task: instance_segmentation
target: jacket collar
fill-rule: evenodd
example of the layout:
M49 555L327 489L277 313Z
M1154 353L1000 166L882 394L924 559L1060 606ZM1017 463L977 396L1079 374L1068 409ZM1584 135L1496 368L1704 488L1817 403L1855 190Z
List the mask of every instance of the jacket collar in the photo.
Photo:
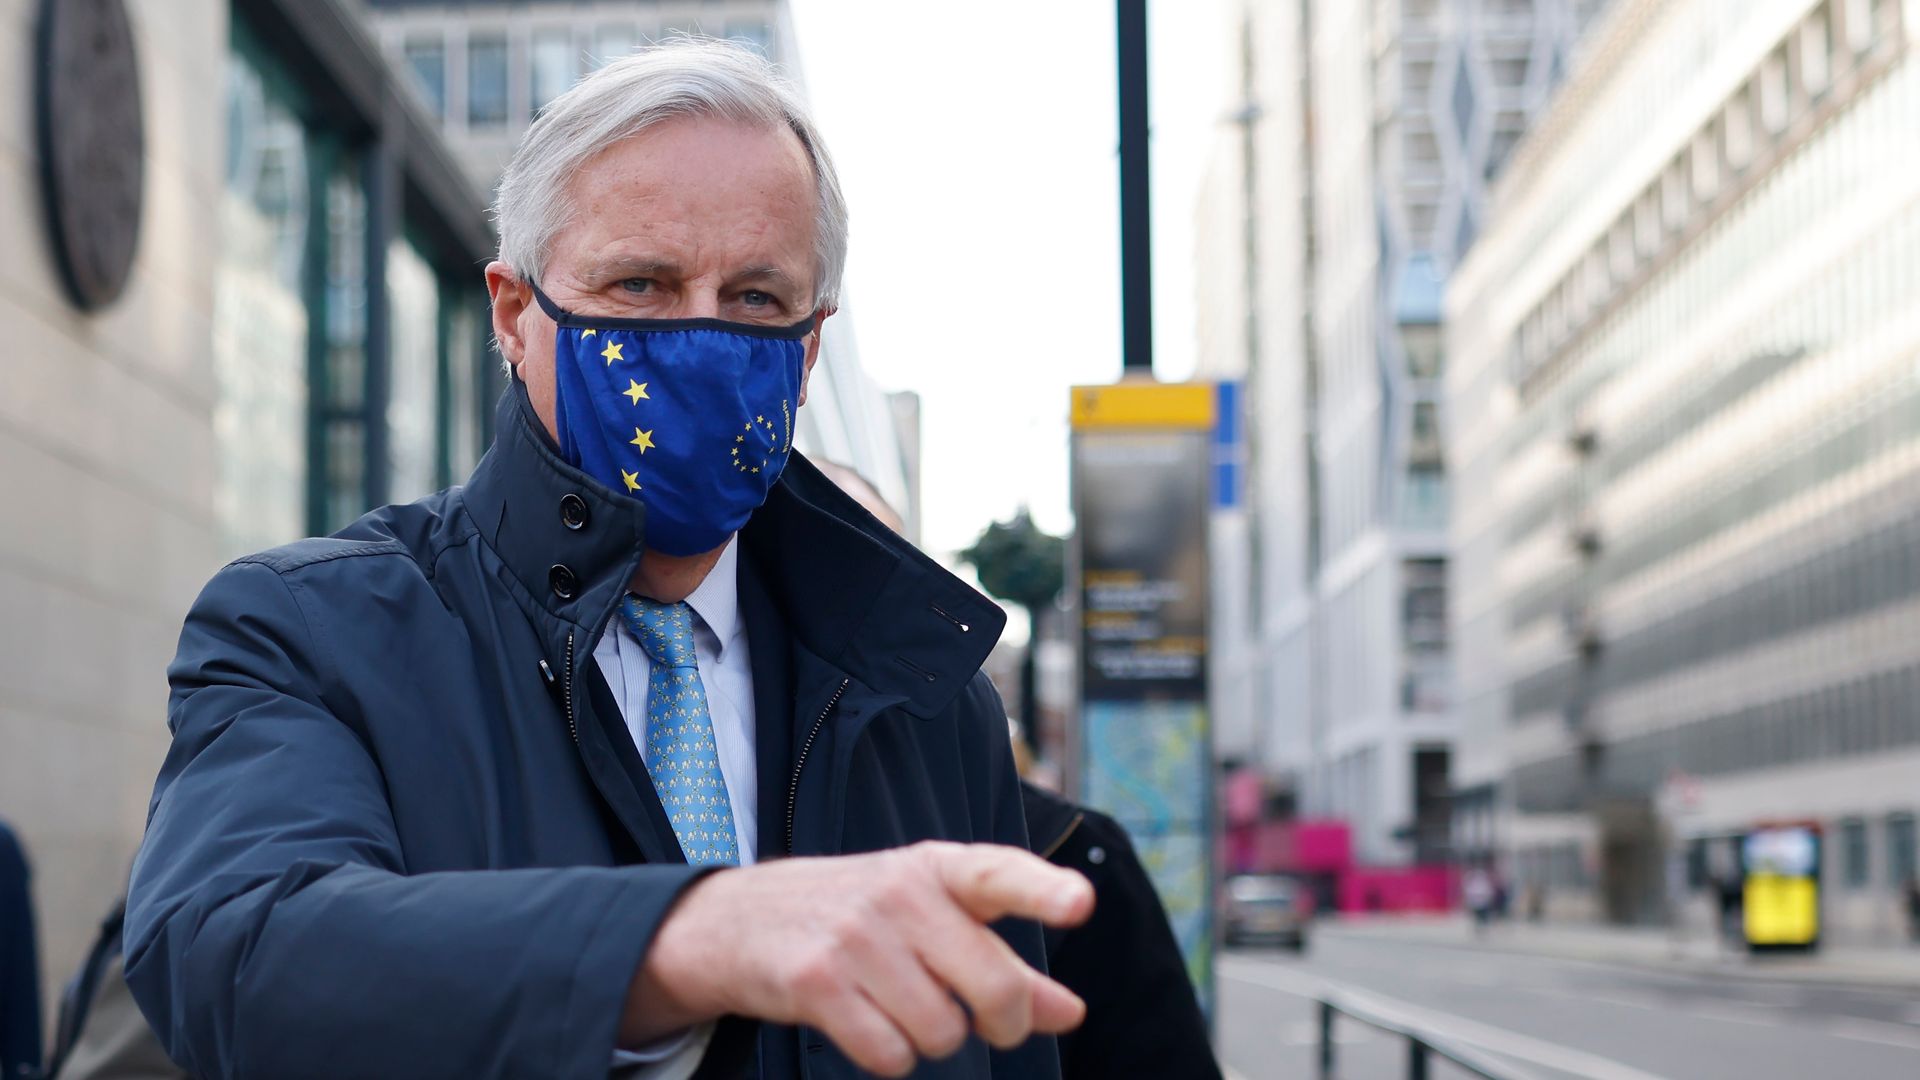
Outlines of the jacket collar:
M908 712L928 719L945 709L979 670L1005 627L1006 613L878 521L800 454L795 452L769 498L741 533L743 555L753 560L769 593L798 642L814 655L855 678L878 695L903 698Z
M463 495L482 536L505 564L507 572L535 603L552 616L590 631L597 629L620 598L637 567L643 547L645 507L638 501L613 491L562 460L534 412L523 382L513 377L496 410L495 443L476 468Z
M796 451L773 491L740 534L740 558L751 559L783 621L800 644L876 692L904 699L907 711L927 719L946 709L984 663L1006 623L1004 611L884 526ZM604 623L630 581L644 546L645 509L639 501L613 491L562 460L537 419L523 383L512 378L496 412L496 441L468 483L464 497L482 535L505 564L506 571L533 601L554 617L592 632Z

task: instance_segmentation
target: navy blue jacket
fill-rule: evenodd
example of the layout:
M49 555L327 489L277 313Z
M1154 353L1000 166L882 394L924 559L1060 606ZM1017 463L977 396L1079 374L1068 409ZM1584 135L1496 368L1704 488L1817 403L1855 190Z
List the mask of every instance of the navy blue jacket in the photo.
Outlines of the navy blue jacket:
M30 870L25 854L10 828L0 822L0 1080L36 1076L41 1066L41 1040L40 977L30 884Z
M172 744L157 783L127 905L125 970L136 999L174 1058L199 1077L606 1077L625 991L665 911L699 872L687 867L592 653L642 555L645 510L559 461L517 381L501 402L497 441L465 487L373 513L332 538L308 540L236 561L213 578L189 613L169 676ZM978 669L1005 623L1002 611L877 523L799 456L741 535L740 596L754 663L762 856L863 852L931 838L1025 844L1024 822L1001 703ZM708 1072L821 1080L859 1075L817 1032L726 1022L708 1056ZM1056 1047L1044 1037L1004 1055L973 1039L956 1057L921 1067L919 1077L1057 1077ZM1045 964L1039 927L1015 921L996 927L1031 964Z

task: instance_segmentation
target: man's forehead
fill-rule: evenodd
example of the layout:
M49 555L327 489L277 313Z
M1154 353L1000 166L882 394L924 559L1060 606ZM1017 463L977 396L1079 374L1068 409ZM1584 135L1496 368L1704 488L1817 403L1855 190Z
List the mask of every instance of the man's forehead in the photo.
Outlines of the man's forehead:
M677 181L708 181L694 185L696 191L710 189L715 174L791 186L811 197L815 184L812 162L800 137L788 126L714 116L683 116L662 121L613 141L585 161L569 182L578 189L590 178L599 184L624 182L638 186Z
M647 263L687 258L688 249L730 240L725 246L765 251L754 265L739 270L791 275L806 269L785 265L793 254L780 249L811 245L818 196L811 163L799 138L789 129L716 118L687 117L661 123L615 143L592 158L567 181L573 212L567 228L606 264L623 260L645 270Z

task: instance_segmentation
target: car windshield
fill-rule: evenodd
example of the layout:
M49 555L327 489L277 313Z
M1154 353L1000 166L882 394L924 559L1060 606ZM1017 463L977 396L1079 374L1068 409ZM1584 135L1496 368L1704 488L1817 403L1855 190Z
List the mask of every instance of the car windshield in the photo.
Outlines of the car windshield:
M1229 896L1237 902L1290 902L1293 893L1292 884L1282 879L1264 878L1239 878L1229 882Z

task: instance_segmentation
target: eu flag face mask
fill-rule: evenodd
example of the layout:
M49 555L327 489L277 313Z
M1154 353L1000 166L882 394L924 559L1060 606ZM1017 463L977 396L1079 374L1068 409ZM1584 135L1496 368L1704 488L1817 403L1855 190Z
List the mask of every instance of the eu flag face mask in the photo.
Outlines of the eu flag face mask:
M763 326L712 319L630 319L589 317L565 312L535 286L536 300L558 326L555 345L555 432L563 459L612 489L638 499L646 506L646 547L684 557L717 549L763 504L789 458L812 318L790 326Z

